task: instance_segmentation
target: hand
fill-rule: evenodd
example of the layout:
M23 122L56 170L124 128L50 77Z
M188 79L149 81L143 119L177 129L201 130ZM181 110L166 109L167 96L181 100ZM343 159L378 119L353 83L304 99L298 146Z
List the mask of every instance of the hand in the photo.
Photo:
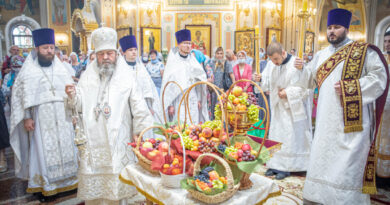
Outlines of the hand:
M202 106L201 101L198 101L198 106L199 112L202 108Z
M253 73L253 80L256 82L260 82L262 76L261 73L257 74L256 72L254 75Z
M279 89L278 93L279 97L279 98L284 99L288 98L287 97L287 95L285 89Z
M338 82L336 82L334 86L336 94L340 96L341 94L341 85L339 80Z
M33 131L35 127L35 123L33 119L25 119L24 122L24 126L27 131Z
M294 62L294 67L300 70L303 68L304 62L301 58L296 58Z
M65 87L65 91L69 98L72 99L75 95L76 94L75 85L71 84L72 85L66 85Z
M175 110L174 106L169 106L168 109L168 115L170 116L174 116Z

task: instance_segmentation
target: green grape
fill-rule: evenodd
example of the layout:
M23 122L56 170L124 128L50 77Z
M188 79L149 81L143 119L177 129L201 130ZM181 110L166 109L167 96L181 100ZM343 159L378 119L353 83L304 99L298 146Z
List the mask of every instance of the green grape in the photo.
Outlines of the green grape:
M218 103L215 107L214 115L216 120L221 120L222 112L219 104Z
M248 109L248 117L251 123L256 123L258 121L259 113L259 109L255 104L254 106L253 104L249 106Z
M239 150L233 146L229 146L228 148L227 146L224 153L227 155L228 155L233 152L237 152Z
M192 139L187 136L186 136L182 138L184 139L183 140L185 148L185 149L190 150L193 148L194 144Z
M228 98L232 103L236 97L232 94L229 94Z

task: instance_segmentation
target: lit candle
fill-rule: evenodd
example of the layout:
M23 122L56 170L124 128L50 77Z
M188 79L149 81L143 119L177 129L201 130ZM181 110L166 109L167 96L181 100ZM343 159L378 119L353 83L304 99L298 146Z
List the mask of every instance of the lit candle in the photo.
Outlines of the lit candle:
M307 11L308 7L308 0L303 0L303 11Z

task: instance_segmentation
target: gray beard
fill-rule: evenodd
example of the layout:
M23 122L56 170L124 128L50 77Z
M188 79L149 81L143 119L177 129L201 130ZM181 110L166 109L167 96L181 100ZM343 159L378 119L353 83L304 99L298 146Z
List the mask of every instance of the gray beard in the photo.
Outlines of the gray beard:
M113 63L112 63L100 65L98 63L99 73L101 76L110 77L112 76L114 71L115 71L116 63L117 62Z

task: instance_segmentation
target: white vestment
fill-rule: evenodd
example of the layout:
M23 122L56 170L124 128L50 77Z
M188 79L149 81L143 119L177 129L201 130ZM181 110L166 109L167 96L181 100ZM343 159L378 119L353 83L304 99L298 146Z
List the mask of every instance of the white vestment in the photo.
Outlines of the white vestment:
M390 90L389 93L387 97L385 107L382 116L382 120L380 136L378 136L377 144L378 150L377 172L378 176L388 178L390 177ZM387 57L389 59L390 59L390 57L389 53ZM388 63L390 63L390 61L388 59Z
M269 139L283 143L280 151L276 152L267 164L267 168L275 169L281 171L289 172L306 171L308 164L312 138L311 127L310 129L311 113L306 104L307 98L307 90L297 86L296 84L300 77L300 71L293 66L295 57L291 57L288 62L280 66L275 65L271 61L267 63L266 70L267 76L261 83L261 87L264 92L270 91L270 106L272 116L271 117ZM285 89L287 96L286 100L279 98L278 93L279 89Z
M193 55L189 55L185 58L181 57L177 48L171 49L164 72L162 84L161 89L162 91L166 84L170 81L175 81L180 85L184 92L192 85L197 82L202 81L207 81L206 73L202 67L198 62ZM200 122L204 122L209 120L207 108L207 89L205 85L199 85L192 89L189 95L188 101L190 113L193 123L197 124ZM179 88L174 84L170 84L167 88L164 97L165 109L164 111L168 117L168 107L172 105L175 107L175 114L172 120L177 120L177 114L179 106L180 101L182 98L182 94ZM184 121L185 112L184 105L184 100L180 110L180 121ZM201 110L198 109L198 102L201 102ZM187 119L187 123L190 124L188 118ZM163 92L161 91L161 96Z
M364 171L371 142L370 137L373 133L374 119L373 104L378 97L381 96L386 86L386 72L382 63L377 53L368 47L361 77L359 80L361 89L363 109L362 110L362 121L363 131L358 132L344 133L343 107L340 102L340 96L336 94L334 85L341 80L343 69L344 61L340 62L323 82L320 89L318 100L315 132L311 152L309 166L304 187L303 197L308 200L319 203L326 204L370 204L370 195L362 193L363 179ZM348 44L353 43L348 38L336 47L332 45L318 52L308 66L303 68L302 74L301 83L309 83L309 87L314 88L316 78L316 74L321 64L338 50Z
M77 152L74 142L74 133L70 115L65 112L64 97L66 96L65 92L65 85L73 82L67 70L56 56L52 65L48 67L42 67L38 64L38 60L29 55L15 81L12 91L12 95L10 137L10 142L15 154L15 162L16 176L22 178L29 180L27 192L41 192L47 196L77 188ZM32 118L35 123L35 130L28 133L24 127L24 119Z
M86 150L80 153L80 157L78 197L84 200L89 200L104 199L116 201L133 196L138 192L134 187L122 183L119 179L119 172L126 166L136 162L136 158L131 148L128 143L133 141L133 135L138 134L144 129L153 125L153 118L150 113L138 87L134 72L128 66L122 56L118 56L115 70L110 80L106 80L104 76L100 77L97 65L97 61L93 61L88 67L80 79L76 89L76 95L74 99L67 101L71 108L75 105L77 112L82 112L82 124L87 141L85 146ZM96 119L95 109L98 103L108 103L111 109L110 115L108 119L101 112ZM104 89L105 81L108 86ZM104 97L101 101L102 94Z
M129 65L131 68L135 73L138 85L149 108L153 110L154 112L154 118L155 122L162 124L164 123L163 120L162 114L161 103L157 90L153 81L152 80L143 63L137 61L136 65L134 66Z

